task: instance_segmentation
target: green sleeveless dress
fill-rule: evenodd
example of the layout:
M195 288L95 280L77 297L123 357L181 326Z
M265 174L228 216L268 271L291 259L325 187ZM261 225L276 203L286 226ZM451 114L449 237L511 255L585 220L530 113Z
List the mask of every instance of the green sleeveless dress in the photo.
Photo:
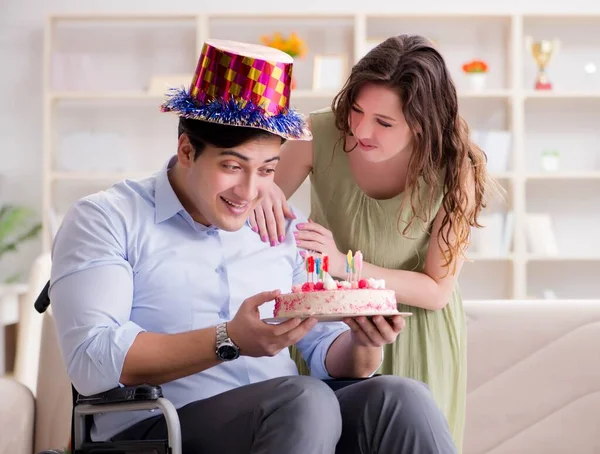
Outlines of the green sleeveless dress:
M405 192L386 200L374 200L362 192L353 179L347 157L342 148L342 141L338 141L340 134L335 127L333 114L329 108L311 114L314 153L313 170L310 175L311 187L311 209L310 218L330 230L340 251L362 251L365 262L386 268L422 272L430 238L431 225L442 201L441 189L434 206L430 207L426 225L416 223L417 227L404 237L399 229L398 218L400 204ZM387 345L384 350L384 360L378 372L412 378L426 383L447 419L458 451L462 452L462 446L466 406L466 321L459 288L457 283L451 298L446 307L439 311L432 311L399 303L399 310L412 312L413 316L406 318L406 326L394 344ZM309 373L297 351L293 349L294 358L303 374ZM409 220L411 208L406 204L400 219ZM424 191L421 200L430 200Z

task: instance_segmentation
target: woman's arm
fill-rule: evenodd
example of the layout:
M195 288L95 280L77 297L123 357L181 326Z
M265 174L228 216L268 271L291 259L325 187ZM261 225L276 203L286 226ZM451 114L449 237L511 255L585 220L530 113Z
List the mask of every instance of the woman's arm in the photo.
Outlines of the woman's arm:
M439 310L445 307L449 301L455 286L455 282L460 274L465 259L461 257L454 257L452 262L447 267L438 240L443 220L447 212L442 206L435 217L432 228L431 238L426 257L424 271L420 272L400 270L393 270L380 267L367 263L363 263L362 277L369 277L385 280L386 288L395 290L398 302L412 306L433 310ZM475 185L471 174L468 180L467 200L465 204L465 213L469 213L475 206ZM456 237L446 224L444 228L450 244L456 243ZM446 247L442 241L442 247Z
M448 268L444 266L445 261L437 241L443 217L445 216L445 210L441 208L434 221L430 243L423 272L387 269L364 262L361 276L365 278L385 279L386 288L394 290L399 303L431 310L439 310L444 308L449 301L454 288L455 282L460 273L465 260L461 257L455 258ZM454 237L451 233L449 237L450 241L454 241ZM451 272L456 264L455 273ZM345 274L345 269L341 272Z
M427 252L424 270L420 272L388 269L364 262L361 277L366 278L384 279L386 283L386 288L395 290L398 302L431 310L438 310L443 308L449 301L464 262L463 258L455 257L449 266L445 266L445 260L438 242L439 235L446 212L442 206L436 215L433 223L430 244ZM346 254L338 250L331 232L318 224L312 222L297 224L298 231L297 241L298 247L328 255L330 259L330 273L335 277L342 279L346 277L345 265L346 261ZM466 214L475 207L475 186L471 177L466 204ZM456 237L446 224L445 228L450 245L456 241Z

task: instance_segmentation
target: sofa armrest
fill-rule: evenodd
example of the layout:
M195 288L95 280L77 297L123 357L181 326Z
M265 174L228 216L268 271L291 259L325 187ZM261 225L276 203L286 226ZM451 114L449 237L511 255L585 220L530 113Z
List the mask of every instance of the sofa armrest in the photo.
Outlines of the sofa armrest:
M12 379L0 377L0 401L2 408L0 415L0 452L15 454L31 454L33 451L35 408L35 399L31 391L24 385Z

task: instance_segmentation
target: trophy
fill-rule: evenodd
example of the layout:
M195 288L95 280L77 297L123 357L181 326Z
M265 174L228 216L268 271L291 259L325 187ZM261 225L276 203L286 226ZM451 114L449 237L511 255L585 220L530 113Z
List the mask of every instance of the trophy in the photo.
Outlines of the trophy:
M532 37L529 36L525 38L526 40L526 46L528 50L532 55L538 67L538 74L536 78L535 85L535 90L552 90L552 84L549 80L546 73L546 68L553 54L558 50L559 44L559 39L534 41Z

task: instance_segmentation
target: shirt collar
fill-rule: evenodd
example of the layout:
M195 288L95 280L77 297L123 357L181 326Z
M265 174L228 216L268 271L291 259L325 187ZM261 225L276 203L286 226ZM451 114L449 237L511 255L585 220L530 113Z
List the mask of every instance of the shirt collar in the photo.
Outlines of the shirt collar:
M156 174L155 191L155 223L160 223L171 218L184 209L184 208L172 187L168 177L168 170L175 164L177 156L172 156L163 168Z

